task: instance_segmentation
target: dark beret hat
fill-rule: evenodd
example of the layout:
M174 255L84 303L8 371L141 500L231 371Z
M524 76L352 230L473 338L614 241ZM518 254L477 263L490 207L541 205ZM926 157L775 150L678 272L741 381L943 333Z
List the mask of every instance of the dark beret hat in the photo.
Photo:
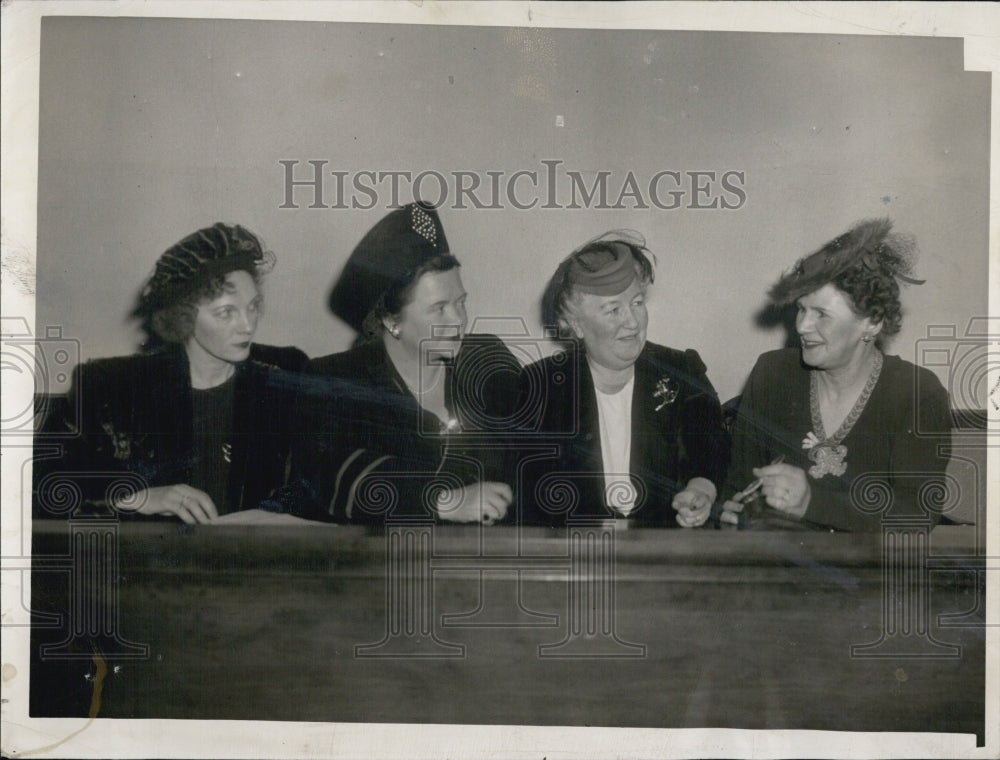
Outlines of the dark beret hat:
M259 273L265 272L273 266L275 258L273 253L265 249L257 236L242 226L218 222L213 225L196 231L170 247L158 259L153 273L141 294L139 311L149 313L172 305L212 278L242 268Z
M365 317L381 296L392 287L407 285L422 265L436 256L450 253L445 233L435 208L421 200L392 211L371 228L353 250L330 294L329 303L331 310L359 332Z

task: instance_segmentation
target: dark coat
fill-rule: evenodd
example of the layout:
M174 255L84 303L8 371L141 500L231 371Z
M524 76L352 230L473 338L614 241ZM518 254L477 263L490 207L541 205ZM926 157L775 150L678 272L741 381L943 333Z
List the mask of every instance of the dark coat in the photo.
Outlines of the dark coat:
M935 523L940 517L940 505L933 505L934 499L949 492L944 487L944 473L948 463L947 446L950 442L949 396L934 373L893 356L885 356L882 371L861 415L842 442L847 447L846 470L842 476L826 474L817 479L808 475L812 496L801 526L854 531L878 531L884 517L925 517ZM753 481L752 468L769 464L778 454L785 455L785 462L808 471L813 464L801 442L812 429L809 369L802 364L799 349L784 349L761 354L744 388L733 432L733 465L721 496L727 498ZM780 526L776 513L768 513L770 521Z
M293 453L294 481L281 495L280 508L313 519L370 524L384 522L388 517L413 516L435 519L434 502L439 491L481 481L503 479L503 431L512 427L511 417L520 365L501 340L491 335L467 335L446 373L446 404L460 425L460 430L442 431L440 419L422 409L399 376L380 341L365 343L351 350L310 361L300 382Z
M640 497L629 516L636 524L676 527L676 513L670 502L692 477L705 477L720 487L728 463L728 439L723 428L719 400L706 375L706 368L695 350L680 351L647 342L636 362L632 405L630 475ZM522 375L520 407L537 409L531 431L527 432L512 464L521 519L526 524L560 525L573 518L614 516L605 503L602 453L596 391L583 351L573 343L568 350L525 367Z
M198 487L189 481L194 463L192 394L187 354L177 345L153 353L88 361L76 367L69 396L45 424L50 435L36 436L36 451L48 441L58 442L64 453L44 460L36 475L35 514L42 517L67 516L81 503L86 510L105 509L110 494L120 497L140 489L184 483ZM237 365L233 380L233 415L228 497L231 511L256 508L284 481L289 447L287 423L290 418L294 399L292 375L273 365L250 359ZM263 356L291 367L301 366L308 358L296 348L255 347L251 355ZM69 497L68 482L78 489L79 497Z

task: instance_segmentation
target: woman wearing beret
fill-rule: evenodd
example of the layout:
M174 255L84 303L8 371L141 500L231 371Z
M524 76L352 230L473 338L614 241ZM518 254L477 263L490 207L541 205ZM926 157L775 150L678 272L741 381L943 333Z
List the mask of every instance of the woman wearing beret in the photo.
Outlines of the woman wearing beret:
M58 464L77 476L79 490L91 507L115 508L121 513L174 516L188 523L204 523L228 512L256 507L282 483L289 449L282 422L291 412L293 396L288 378L275 364L298 370L308 357L296 348L256 347L253 342L263 301L258 283L275 259L246 228L218 223L187 236L162 254L135 310L151 337L145 354L89 361L76 367L65 418L47 426L77 433L68 446L68 461ZM38 484L43 516L46 503L59 496ZM49 470L57 482L60 474L50 464Z
M803 259L771 289L771 299L778 305L795 305L799 347L762 354L746 383L733 432L733 461L721 520L736 524L750 484L758 485L761 498L775 511L762 516L761 524L856 531L878 530L884 517L937 517L930 500L939 498L947 457L938 455L939 447L950 440L949 398L933 373L882 351L884 341L899 331L901 320L899 281L909 282L911 242L892 233L889 219L865 220Z
M519 363L495 335L467 335L466 293L436 209L419 202L392 211L370 230L353 251L330 297L331 309L359 332L361 342L354 349L311 361L306 369L299 412L301 431L293 458L299 490L293 497L293 510L307 517L342 522L378 523L392 517L415 516L450 522L494 522L506 516L512 489L503 480L503 454L493 436L509 424Z
M526 367L521 377L522 395L519 406L538 410L513 464L523 522L558 526L575 519L601 517L626 518L642 526L695 527L705 523L725 473L728 450L719 401L696 350L681 351L647 342L646 291L653 278L652 263L642 241L620 233L610 233L579 248L561 263L544 293L543 310L546 324L555 324L570 337L568 349Z

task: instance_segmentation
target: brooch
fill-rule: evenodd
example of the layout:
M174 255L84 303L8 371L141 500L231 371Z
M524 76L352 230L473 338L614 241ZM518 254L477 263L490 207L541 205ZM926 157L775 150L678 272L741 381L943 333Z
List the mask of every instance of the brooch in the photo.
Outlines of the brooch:
M113 447L113 456L116 460L125 461L131 458L131 453L130 440L127 434L116 431L110 423L106 422L102 424L102 428L109 437Z
M658 411L667 405L674 403L677 397L679 390L678 382L667 376L663 376L657 383L653 395L654 399L661 399L660 403L655 407L654 411Z
M814 464L809 470L809 475L817 480L828 474L838 477L843 475L846 471L846 464L844 460L847 454L847 447L841 444L835 444L819 440L815 433L809 432L802 442L802 448L808 451L809 458Z

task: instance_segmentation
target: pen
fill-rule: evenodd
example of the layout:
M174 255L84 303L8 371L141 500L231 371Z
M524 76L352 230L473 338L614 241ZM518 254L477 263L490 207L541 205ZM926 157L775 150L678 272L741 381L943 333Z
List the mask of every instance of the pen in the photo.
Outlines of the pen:
M733 496L732 500L741 503L745 503L745 499L753 494L761 488L763 482L763 478L758 478L744 489ZM769 464L773 465L783 463L785 458L784 455L779 455Z

